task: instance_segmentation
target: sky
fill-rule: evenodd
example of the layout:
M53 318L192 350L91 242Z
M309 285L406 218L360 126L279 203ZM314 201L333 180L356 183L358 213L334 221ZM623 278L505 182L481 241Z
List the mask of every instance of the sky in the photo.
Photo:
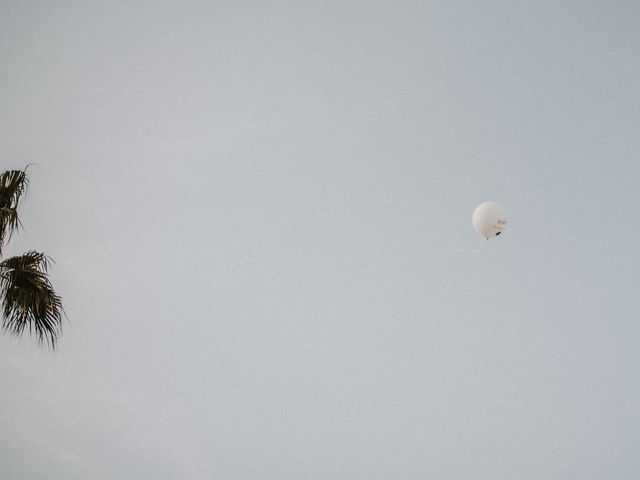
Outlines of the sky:
M640 4L630 1L357 1L4 1L0 2L0 141L3 170L28 167L31 183L20 212L24 228L5 249L8 256L35 248L56 260L51 278L69 316L56 351L39 347L35 338L0 335L0 477L8 479L491 479L636 479L640 474L640 255L640 162ZM484 242L471 228L472 209L485 200L502 202L510 225L501 237Z

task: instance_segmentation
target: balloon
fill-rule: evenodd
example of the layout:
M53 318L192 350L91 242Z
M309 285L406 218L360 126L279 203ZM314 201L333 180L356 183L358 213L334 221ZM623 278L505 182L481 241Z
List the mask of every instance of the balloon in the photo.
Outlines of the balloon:
M487 201L477 206L473 213L472 222L474 228L476 232L487 239L500 235L506 226L506 214L503 206L497 202Z

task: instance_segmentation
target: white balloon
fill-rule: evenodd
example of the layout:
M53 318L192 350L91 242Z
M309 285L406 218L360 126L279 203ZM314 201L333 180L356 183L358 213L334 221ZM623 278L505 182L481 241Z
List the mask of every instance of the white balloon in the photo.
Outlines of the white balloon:
M476 232L487 239L500 235L506 226L507 225L505 208L500 204L492 201L487 201L477 206L473 213L472 222L474 228Z

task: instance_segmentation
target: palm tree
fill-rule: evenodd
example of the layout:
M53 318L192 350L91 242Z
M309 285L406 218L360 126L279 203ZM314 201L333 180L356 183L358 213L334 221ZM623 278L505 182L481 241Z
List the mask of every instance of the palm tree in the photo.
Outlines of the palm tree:
M13 335L20 337L28 326L29 333L35 332L40 344L50 344L53 349L61 332L62 318L64 314L61 299L55 292L48 277L48 271L51 259L42 253L34 251L28 251L22 255L7 258L0 262L0 301L3 319L2 324L3 329ZM4 244L9 242L11 236L21 225L18 214L18 205L29 183L26 170L11 170L0 174L0 256L3 255Z

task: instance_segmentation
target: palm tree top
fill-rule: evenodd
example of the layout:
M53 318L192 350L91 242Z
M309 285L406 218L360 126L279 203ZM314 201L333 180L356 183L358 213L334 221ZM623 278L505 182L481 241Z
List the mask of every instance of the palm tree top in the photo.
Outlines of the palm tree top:
M35 333L40 344L49 344L54 349L61 332L61 325L64 312L61 299L54 291L48 276L51 259L43 253L31 250L21 255L8 258L0 262L0 298L3 317L2 324L3 329L13 335L20 336L28 329L30 333ZM18 205L29 184L26 170L10 170L0 174L0 254L2 254L5 244L10 240L11 236L21 225L18 215Z
M25 170L10 170L0 174L0 256L6 242L10 240L12 233L18 229L20 225L20 221L18 215L18 205L22 196L27 189L29 181Z

